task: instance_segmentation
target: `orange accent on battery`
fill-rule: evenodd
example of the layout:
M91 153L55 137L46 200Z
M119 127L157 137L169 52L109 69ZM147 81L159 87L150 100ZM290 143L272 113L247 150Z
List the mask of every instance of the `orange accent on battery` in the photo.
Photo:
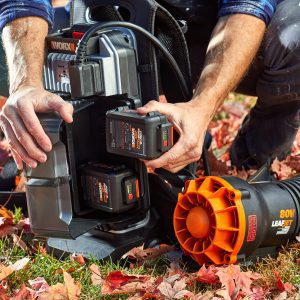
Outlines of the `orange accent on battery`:
M163 146L166 147L168 146L168 141L166 139L163 143Z
M174 144L174 129L172 126L170 129L170 141L172 147Z
M213 176L208 176L186 182L185 191L178 196L178 202L175 209L173 219L174 228L176 236L185 254L190 256L201 265L212 263L218 265L235 263L239 252L243 245L246 231L246 219L242 201L241 191L237 190L228 182L225 179Z
M139 199L140 197L139 182L137 178L136 183L136 198Z
M84 36L84 32L79 32L76 31L72 32L72 37L75 39L80 39Z
M132 200L133 198L133 194L129 194L128 197L129 200Z
M15 186L17 187L19 185L20 181L20 176L16 176L15 179Z

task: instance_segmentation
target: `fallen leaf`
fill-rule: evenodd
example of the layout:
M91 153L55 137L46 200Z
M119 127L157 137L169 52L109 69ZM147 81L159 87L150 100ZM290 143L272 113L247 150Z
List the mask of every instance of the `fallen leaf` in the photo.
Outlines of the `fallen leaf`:
M13 219L14 219L13 213L3 206L0 206L0 216L5 218L6 219L11 221L11 223L13 223Z
M100 270L98 266L94 264L93 263L90 267L91 272L92 270L91 280L93 285L101 285L102 283L102 278Z
M31 228L29 218L25 218L25 219L20 220L17 225L16 225L19 230L24 232L25 233L31 233Z
M231 265L224 267L219 267L216 274L219 278L223 288L226 288L221 291L223 298L226 291L229 298L237 299L239 295L245 294L246 295L251 295L252 293L251 286L253 282L262 277L259 274L248 271L249 272L244 272L240 270L240 266L236 265Z
M18 235L14 234L12 234L14 244L21 248L23 250L28 252L29 250L29 249L26 244Z
M67 289L65 285L61 283L58 283L57 285L51 286L44 292L39 296L38 300L69 300L68 297L68 293Z
M7 224L0 226L0 238L10 235L17 233L18 230L17 227L11 224Z
M71 260L76 262L81 265L85 265L85 260L82 254L77 254L73 253L70 257Z
M68 299L71 300L77 300L79 296L81 291L81 287L80 283L75 283L74 280L69 273L65 272L63 273L65 285L67 289Z
M283 291L285 292L282 292L277 296L273 299L275 300L285 300L289 297L288 296L287 292Z
M32 295L30 291L26 286L23 282L23 284L22 287L16 292L15 296L11 297L10 300L33 300L35 299Z
M209 300L213 299L216 300L221 298L214 297L214 293L212 291L208 291L203 294L201 293L194 295L196 296L191 297L191 300Z
M178 280L173 284L169 283L166 278L157 288L165 298L166 299L174 299L189 298L193 296L195 295L189 291L185 289L186 285L185 279Z
M279 291L284 292L284 291L289 293L293 293L296 289L292 284L288 283L283 283L283 282L280 277L279 273L276 271L274 271L275 278L276 282L276 287L277 287Z
M19 260L13 264L9 266L0 265L0 280L2 280L9 276L10 275L15 271L23 269L28 263L31 260L28 258L24 258Z
M128 275L124 274L120 271L114 271L110 272L106 278L102 280L102 285L101 292L103 295L112 294L122 294L133 293L137 291L145 291L151 287L154 281L151 276L145 275Z
M203 265L200 270L196 273L196 277L195 279L200 282L211 284L216 284L220 282L218 276L215 274L218 272L218 268L212 265L210 266L206 269L205 265Z
M49 286L45 279L42 277L38 277L32 280L28 280L29 285L32 287L31 293L34 298L36 298L40 296L43 293L49 288Z
M127 258L134 261L142 262L145 260L153 260L166 253L176 250L177 249L173 246L168 245L164 244L160 244L159 248L152 248L144 249L143 246L134 248L122 256L122 258Z

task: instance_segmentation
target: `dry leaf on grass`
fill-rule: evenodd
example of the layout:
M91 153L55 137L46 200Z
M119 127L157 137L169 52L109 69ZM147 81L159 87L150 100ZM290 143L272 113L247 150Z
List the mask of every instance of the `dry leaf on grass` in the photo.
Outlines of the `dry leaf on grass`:
M30 260L30 259L25 257L25 258L19 260L13 264L9 266L0 265L0 280L2 280L9 276L10 275L14 272L22 269L27 265Z
M284 292L292 293L296 290L294 286L292 284L288 283L283 283L283 282L280 277L278 272L276 271L274 271L274 274L276 282L276 287L277 287L279 291Z
M247 272L243 272L240 270L240 266L236 265L230 265L226 267L219 267L216 274L219 278L223 288L224 288L228 295L229 299L233 297L235 299L237 295L241 292L247 295L252 294L251 287L254 280L261 278L261 275L249 271Z
M12 234L14 245L15 245L19 247L23 250L29 252L29 249L26 244L18 235L14 234Z
M81 288L80 283L75 283L73 278L67 272L63 272L64 278L64 284L60 283L57 284L53 286L48 286L45 291L40 294L38 298L38 300L77 300L80 294L81 290Z
M23 284L20 289L16 292L14 296L9 299L11 300L33 300L35 299L32 295L30 290L28 289L24 283Z
M19 231L23 231L25 233L31 233L31 229L30 222L29 218L26 218L21 220L16 224L18 225L16 225Z
M212 265L210 266L206 269L205 265L203 265L200 270L196 273L196 276L195 280L199 282L201 282L209 284L216 284L220 282L218 276L216 275L218 271L218 268Z
M101 292L103 295L116 294L129 294L137 292L144 292L148 291L152 287L154 280L151 276L145 275L127 275L119 271L110 272L106 278L102 280L102 287Z
M28 290L30 290L33 297L36 298L38 297L43 293L49 288L49 286L45 279L42 277L38 277L36 278L28 281L30 286L33 288Z
M185 289L186 285L185 279L177 280L173 283L168 282L168 279L165 279L157 288L164 297L166 299L175 299L190 298L195 295L191 292Z
M66 272L64 272L63 275L64 275L64 279L65 285L67 289L68 299L70 300L74 300L78 299L78 295L79 296L81 291L81 287L80 283L75 283L73 277L72 279L71 275Z
M137 247L134 248L122 256L122 258L127 258L131 260L132 261L142 262L146 260L152 260L157 258L166 253L176 250L177 249L173 246L168 245L164 244L160 244L159 248L152 248L144 249L144 247L143 246Z
M90 267L91 273L92 271L91 280L93 285L101 285L103 281L102 278L100 270L98 266L94 264L93 263Z
M81 265L81 266L85 265L85 260L82 254L78 254L72 253L74 254L70 255L70 260L74 261Z

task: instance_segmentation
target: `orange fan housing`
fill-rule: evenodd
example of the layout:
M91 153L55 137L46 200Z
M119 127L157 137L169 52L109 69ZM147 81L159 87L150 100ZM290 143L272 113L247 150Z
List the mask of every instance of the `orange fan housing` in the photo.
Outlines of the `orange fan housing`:
M176 236L185 254L191 256L197 263L202 264L213 263L219 265L233 263L237 262L237 255L243 244L246 230L246 223L245 214L241 198L241 192L235 189L225 180L219 177L209 176L186 182L185 191L179 195L178 202L174 214L173 222Z

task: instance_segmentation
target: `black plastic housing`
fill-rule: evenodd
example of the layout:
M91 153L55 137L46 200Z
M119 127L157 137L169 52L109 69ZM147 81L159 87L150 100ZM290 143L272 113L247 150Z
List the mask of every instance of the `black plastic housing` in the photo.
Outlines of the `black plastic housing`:
M28 181L27 186L27 198L29 215L33 232L38 235L48 237L74 238L98 226L109 229L116 223L124 230L136 223L137 219L145 218L150 206L147 171L143 163L138 160L114 155L107 153L105 140L106 132L106 112L120 106L126 106L130 108L135 108L135 104L132 100L115 97L97 97L96 102L92 99L85 101L71 101L74 107L73 123L67 125L58 114L40 114L39 119L46 133L50 138L53 145L52 151L48 155L47 162L39 165L36 169L26 168ZM124 164L135 173L139 183L140 201L125 214L112 214L90 207L88 202L84 200L80 174L82 166L99 160L114 165Z
M112 213L118 213L129 210L134 208L140 199L139 190L139 184L137 176L133 171L125 167L125 165L115 166L104 164L94 164L94 165L83 167L81 172L81 181L83 192L83 197L89 206L100 210Z
M106 136L107 152L134 158L139 158L148 160L156 158L160 156L167 151L173 146L173 125L168 121L166 116L156 112L149 113L146 115L140 115L135 111L129 110L125 106L112 111L107 112L107 134Z

